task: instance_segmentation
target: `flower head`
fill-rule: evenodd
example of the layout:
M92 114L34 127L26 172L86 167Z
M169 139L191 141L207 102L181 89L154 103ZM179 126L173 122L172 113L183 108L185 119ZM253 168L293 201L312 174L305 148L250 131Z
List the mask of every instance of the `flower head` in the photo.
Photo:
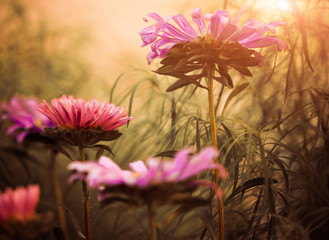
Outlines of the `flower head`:
M133 117L126 117L127 113L124 112L124 108L115 106L114 104L94 99L87 101L81 98L75 100L72 96L68 96L63 95L60 99L51 99L51 103L50 107L44 99L40 106L40 111L49 118L52 123L53 123L58 127L55 129L46 129L46 133L51 137L64 137L71 145L78 145L86 143L92 144L101 140L113 140L121 135L115 129L127 123L128 121L133 119Z
M155 201L166 202L174 194L188 191L195 188L197 182L191 179L203 171L211 169L219 169L221 178L224 179L227 175L225 168L221 165L213 161L218 155L217 150L213 147L207 147L198 154L192 157L190 148L184 149L177 153L173 160L161 160L157 158L149 158L145 163L140 160L130 163L130 170L123 170L112 160L104 156L100 158L99 162L74 162L68 165L69 170L75 170L75 173L69 178L69 183L77 179L81 179L87 182L91 188L97 188L101 191L100 198L105 198L108 191L112 193L117 192L131 193L136 197L142 199L136 199L137 202L148 197L152 195ZM163 195L167 195L165 199L161 199ZM151 193L158 193L161 192L159 196Z
M26 187L19 187L14 190L8 187L4 192L0 192L0 239L15 239L38 240L48 239L53 230L53 221L54 219L52 213L38 214L35 212L39 199L40 193L40 189L38 185L30 185Z
M38 100L34 98L28 98L21 96L16 95L12 97L8 103L2 102L1 107L5 112L0 116L4 120L8 120L13 124L8 128L7 133L8 135L16 137L17 142L22 143L25 137L29 134L38 133L43 132L45 127L50 127L54 126L47 117L40 113L38 109L40 104Z
M10 188L6 189L5 192L0 192L0 223L5 224L12 220L25 221L30 219L34 217L36 207L39 200L40 190L39 185L31 185L25 188L23 187L19 187L14 190Z
M229 13L223 10L220 10L212 14L208 13L203 15L200 8L191 11L191 15L196 28L192 27L186 18L181 14L170 17L161 18L157 13L149 13L144 19L147 23L147 17L152 18L156 23L143 29L140 33L143 42L142 47L151 44L151 51L147 56L149 64L154 58L166 58L160 63L164 65L156 71L158 73L176 77L181 79L168 89L173 90L192 83L200 87L203 87L197 81L202 77L209 76L209 71L219 73L219 77L214 75L214 79L229 87L233 87L232 81L227 72L228 67L233 68L245 75L252 76L247 67L259 65L262 60L262 56L257 52L250 49L276 45L279 51L287 48L287 44L274 36L264 36L266 32L275 33L275 27L284 25L286 22L272 22L265 24L254 19L249 19L245 25L241 27L237 24L243 8L233 22ZM196 70L201 70L201 73L187 76L186 74Z

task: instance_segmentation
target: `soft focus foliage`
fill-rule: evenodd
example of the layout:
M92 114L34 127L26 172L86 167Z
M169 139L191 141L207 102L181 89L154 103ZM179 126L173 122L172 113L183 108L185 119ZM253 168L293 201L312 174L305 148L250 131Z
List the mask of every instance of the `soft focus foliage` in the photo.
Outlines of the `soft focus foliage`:
M48 98L51 96L66 93L73 94L80 88L78 82L87 80L89 78L87 69L84 62L79 58L80 52L80 48L83 42L80 36L75 36L73 31L66 29L60 29L56 30L38 11L36 2L32 3L25 0L0 0L0 22L1 26L0 33L1 37L0 44L0 88L1 98L5 100L17 93L27 96L35 95L41 98Z

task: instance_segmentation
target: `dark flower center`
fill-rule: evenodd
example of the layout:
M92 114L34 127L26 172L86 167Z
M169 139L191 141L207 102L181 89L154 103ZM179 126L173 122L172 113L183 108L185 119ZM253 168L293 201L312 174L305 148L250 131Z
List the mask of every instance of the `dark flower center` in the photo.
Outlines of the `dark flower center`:
M226 86L232 88L233 84L232 80L228 72L228 68L233 68L244 75L253 76L247 67L259 65L260 60L253 55L254 51L244 47L237 42L219 41L215 40L208 36L196 39L197 41L178 43L169 50L166 57L161 62L162 66L156 72L163 75L173 76L180 79L167 89L167 91L171 91L190 84L194 84L199 87L206 88L200 82L203 77L209 77L209 74L214 79Z

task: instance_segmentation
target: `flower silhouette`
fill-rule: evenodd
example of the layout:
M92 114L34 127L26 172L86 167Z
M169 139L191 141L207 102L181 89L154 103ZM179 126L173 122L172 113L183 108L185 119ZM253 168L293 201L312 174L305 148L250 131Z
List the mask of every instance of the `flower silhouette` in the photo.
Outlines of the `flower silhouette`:
M143 29L140 33L143 42L142 47L146 46L151 44L151 51L147 57L149 63L156 58L164 58L161 62L162 66L156 72L160 74L172 76L180 79L166 90L171 91L190 84L194 84L199 87L208 88L199 83L202 77L211 77L226 86L233 87L232 79L228 73L228 68L233 68L243 74L249 76L253 76L247 67L261 65L262 58L261 54L251 49L276 45L279 51L287 48L287 44L283 41L274 36L265 36L264 34L269 31L275 34L275 27L284 25L286 22L272 22L265 24L254 19L249 19L245 25L241 27L237 24L242 10L238 14L234 21L231 21L231 17L229 13L223 10L216 11L214 14L207 13L204 17L200 8L191 11L191 15L197 29L193 28L184 16L180 14L175 16L162 18L157 13L150 13L143 19L148 22L147 17L151 18L157 22ZM175 24L170 23L171 19ZM196 69L199 73L195 73Z

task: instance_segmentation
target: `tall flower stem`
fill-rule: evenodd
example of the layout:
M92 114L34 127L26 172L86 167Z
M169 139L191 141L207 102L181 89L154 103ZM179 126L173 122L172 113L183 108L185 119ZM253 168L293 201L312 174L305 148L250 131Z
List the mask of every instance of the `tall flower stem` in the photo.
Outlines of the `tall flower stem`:
M212 145L217 148L217 132L216 121L214 103L213 84L213 80L212 76L213 74L213 70L209 65L208 68L208 74L207 78L208 90L208 101L209 111L210 125L211 131ZM219 218L219 222L220 240L224 240L224 211L222 198L217 198L218 206ZM214 181L217 182L218 176L218 171L216 168L214 171Z
M150 239L153 240L157 240L156 224L155 219L155 215L154 210L152 204L153 203L149 203L147 204L148 216L150 229L151 237Z
M57 212L60 225L64 235L64 240L69 240L68 232L66 223L64 211L62 205L63 207L62 195L59 182L57 175L56 166L56 157L57 153L56 151L52 151L51 154L51 163L52 179L54 190L55 195Z
M84 198L84 212L85 226L85 230L86 240L90 240L90 231L89 214L89 190L87 186L86 182L82 181L82 191ZM79 152L81 161L84 162L85 160L84 152L83 150L83 146L79 145Z

